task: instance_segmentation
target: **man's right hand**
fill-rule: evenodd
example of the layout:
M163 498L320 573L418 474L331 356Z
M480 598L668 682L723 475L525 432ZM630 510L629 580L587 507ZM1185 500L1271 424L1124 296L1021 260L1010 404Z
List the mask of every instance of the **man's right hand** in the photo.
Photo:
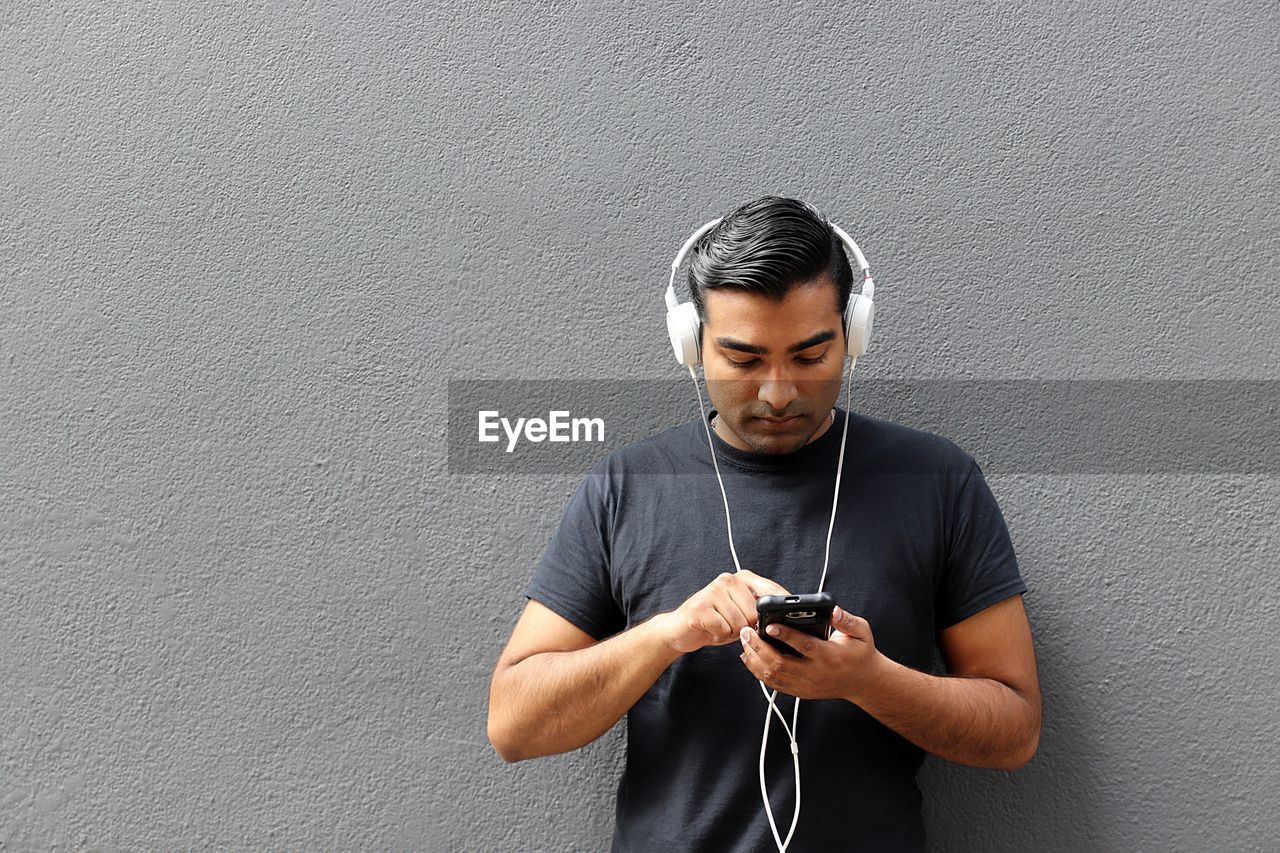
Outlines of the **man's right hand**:
M735 573L724 572L685 601L677 610L662 614L667 641L676 652L683 654L711 645L722 645L738 641L740 629L757 623L756 598L768 595L788 595L788 591L777 583L747 570L741 570Z

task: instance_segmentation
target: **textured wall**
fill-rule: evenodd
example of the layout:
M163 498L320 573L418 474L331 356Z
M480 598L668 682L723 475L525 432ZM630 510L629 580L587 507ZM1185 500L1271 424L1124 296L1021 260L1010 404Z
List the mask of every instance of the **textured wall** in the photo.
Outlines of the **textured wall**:
M608 843L622 731L574 754L507 767L486 745L487 675L523 601L519 595L578 477L450 475L444 455L448 378L672 377L659 295L674 248L700 222L767 191L809 198L857 236L878 274L876 342L858 368L862 377L1278 378L1280 7L1270 2L773 4L703 7L663 1L630 8L508 3L74 4L16 0L0 9L4 135L0 195L0 848L600 849ZM1040 755L1014 776L929 762L922 777L936 850L1274 850L1280 843L1278 530L1275 476L1023 476L992 478L1024 566L1047 706Z

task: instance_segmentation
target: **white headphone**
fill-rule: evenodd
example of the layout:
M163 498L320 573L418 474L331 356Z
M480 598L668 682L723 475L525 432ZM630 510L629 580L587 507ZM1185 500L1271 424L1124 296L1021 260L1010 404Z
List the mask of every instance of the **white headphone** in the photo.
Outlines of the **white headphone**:
M679 364L691 368L701 364L700 337L700 323L696 306L692 301L678 302L674 289L674 282L677 270L696 241L704 234L722 221L722 217L711 220L695 231L685 242L672 262L669 283L665 296L667 307L666 324L672 348ZM870 342L874 312L874 283L866 260L856 243L843 229L833 223L828 223L856 259L864 275L861 293L850 295L844 316L844 329L848 342L848 355L856 359L865 353Z

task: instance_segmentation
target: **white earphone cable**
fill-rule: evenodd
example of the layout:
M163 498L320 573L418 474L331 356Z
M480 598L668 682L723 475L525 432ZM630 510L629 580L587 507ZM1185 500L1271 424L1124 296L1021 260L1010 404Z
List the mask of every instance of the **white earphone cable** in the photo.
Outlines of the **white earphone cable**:
M707 436L708 446L711 451L711 455L725 510L729 545L736 572L740 571L741 567L733 539L732 526L727 496L718 466L717 460L712 441L705 407L703 403L701 388L698 384L693 366L689 366L688 370L697 390L702 422Z
M785 853L797 826L800 812L801 789L798 745L797 740L799 697L794 700L792 720L790 726L776 703L777 690L770 692L763 682L758 681L768 703L765 715L758 769L762 798L771 832L780 853ZM785 839L780 836L769 800L765 772L765 759L770 730L771 714L777 716L787 734L793 759L796 795L792 821ZM846 414L844 420L835 480L833 503L825 546L823 569L817 591L822 592L829 564L830 548L837 508L849 423L852 376L858 358L852 357L846 384ZM731 516L725 488L720 472L701 391L693 367L687 366L697 392L700 412L724 507L730 549L736 572L742 570L733 540Z

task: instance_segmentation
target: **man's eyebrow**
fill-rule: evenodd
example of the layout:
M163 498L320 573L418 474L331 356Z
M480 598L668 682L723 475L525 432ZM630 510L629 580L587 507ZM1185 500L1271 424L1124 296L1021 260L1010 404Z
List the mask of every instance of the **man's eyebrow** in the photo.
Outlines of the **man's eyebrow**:
M768 354L768 349L766 348L746 343L729 337L715 337L715 342L722 348L760 355Z
M834 330L827 330L816 334L807 339L795 344L788 348L789 353L799 352L835 338L836 334Z
M723 348L753 354L766 355L770 352L767 348L747 343L728 337L723 336L715 338L715 343ZM835 338L836 334L834 330L827 330L815 334L804 340L790 346L787 351L791 353L802 351Z

